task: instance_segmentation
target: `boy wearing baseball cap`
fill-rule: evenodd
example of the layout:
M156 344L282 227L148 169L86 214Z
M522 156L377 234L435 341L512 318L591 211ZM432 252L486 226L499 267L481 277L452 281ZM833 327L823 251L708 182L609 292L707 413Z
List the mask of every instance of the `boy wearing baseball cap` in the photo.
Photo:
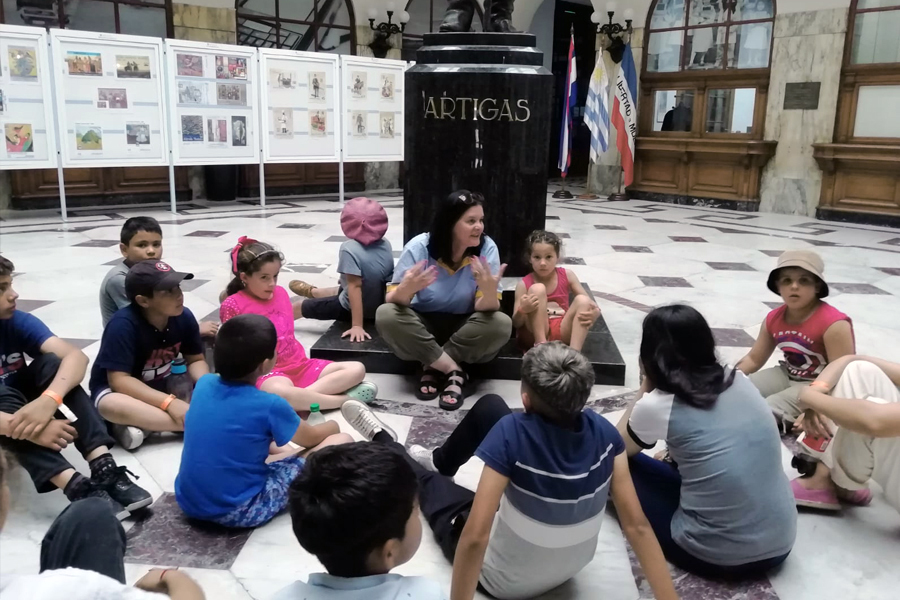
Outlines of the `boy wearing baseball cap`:
M790 431L803 411L799 401L800 391L817 378L827 364L843 356L856 353L852 322L848 316L822 300L830 293L824 278L824 262L817 253L807 250L788 250L779 257L776 268L770 272L767 283L768 288L783 298L784 304L770 312L762 323L758 338L749 353L738 363L737 368L747 374L768 402L776 416L780 418L784 432ZM777 347L783 352L783 358L777 366L761 370Z
M134 449L143 442L143 431L183 431L188 403L167 392L167 380L173 360L180 354L184 357L188 371L194 382L210 371L204 359L199 327L193 314L184 305L180 282L193 278L193 274L177 272L165 262L147 259L132 266L125 279L126 292L131 304L115 313L103 333L100 350L91 372L90 389L92 399L103 417L114 424L113 431L124 449Z
M350 239L341 245L337 270L340 274L340 285L336 287L319 288L300 280L291 281L289 287L293 293L308 298L295 307L295 315L311 319L349 321L352 325L341 337L350 337L351 342L361 342L370 337L363 327L363 321L374 319L376 310L384 301L386 285L392 278L394 266L391 243L383 237L388 229L388 218L385 210L377 201L359 196L347 202L341 214L341 226L344 233Z

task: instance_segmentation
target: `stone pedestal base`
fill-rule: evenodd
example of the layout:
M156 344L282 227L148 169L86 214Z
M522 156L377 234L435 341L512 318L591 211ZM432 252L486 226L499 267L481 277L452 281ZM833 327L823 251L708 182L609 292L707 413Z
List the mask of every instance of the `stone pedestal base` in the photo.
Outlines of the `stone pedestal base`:
M472 33L427 34L417 54L417 64L406 73L406 104L404 240L430 229L435 206L454 190L467 189L485 195L486 231L498 244L502 261L509 264L507 275L522 276L528 272L523 258L524 240L532 230L545 228L547 172L552 103L553 77L542 65L542 54L535 46L535 36L528 34Z

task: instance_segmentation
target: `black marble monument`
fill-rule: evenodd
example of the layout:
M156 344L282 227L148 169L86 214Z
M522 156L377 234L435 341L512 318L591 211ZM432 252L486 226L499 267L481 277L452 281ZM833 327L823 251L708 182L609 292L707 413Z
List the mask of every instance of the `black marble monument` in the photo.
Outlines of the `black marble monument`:
M509 264L506 276L524 276L528 271L522 255L524 240L532 230L545 228L548 156L550 138L553 85L553 75L543 67L543 53L536 48L536 36L525 33L437 33L424 35L424 44L417 52L417 64L406 72L404 241L429 229L436 204L456 189L468 189L485 195L486 231L500 247L501 261Z

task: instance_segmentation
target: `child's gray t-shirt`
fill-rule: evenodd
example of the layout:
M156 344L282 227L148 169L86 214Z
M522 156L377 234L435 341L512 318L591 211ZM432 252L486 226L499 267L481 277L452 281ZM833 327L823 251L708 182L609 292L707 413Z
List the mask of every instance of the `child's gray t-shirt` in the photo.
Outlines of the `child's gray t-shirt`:
M384 303L386 285L390 282L393 275L394 265L392 248L390 242L384 238L367 246L355 240L348 240L341 245L337 270L341 275L339 301L342 307L349 311L350 305L347 288L347 280L346 275L354 275L362 278L362 291L364 314L365 319L374 319L377 308Z
M125 289L125 280L126 276L129 271L129 267L125 265L123 260L112 267L105 276L100 286L99 301L103 326L105 328L107 324L115 313L120 309L131 304L127 297Z
M636 402L628 424L630 437L640 446L651 449L659 440L664 440L682 478L680 504L672 520L671 532L674 542L696 557L715 565L734 566L781 556L791 551L796 535L797 510L789 481L783 469L781 443L769 406L744 373L737 373L732 385L720 394L714 405L708 409L697 408L678 400L671 394L656 390L645 395Z

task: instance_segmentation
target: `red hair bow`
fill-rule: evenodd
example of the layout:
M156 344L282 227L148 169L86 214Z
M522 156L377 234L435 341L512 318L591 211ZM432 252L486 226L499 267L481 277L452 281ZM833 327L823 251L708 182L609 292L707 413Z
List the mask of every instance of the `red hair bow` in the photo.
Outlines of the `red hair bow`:
M245 236L241 236L237 243L231 251L232 269L234 275L238 275L238 257L241 250L248 245L257 243L257 240Z

